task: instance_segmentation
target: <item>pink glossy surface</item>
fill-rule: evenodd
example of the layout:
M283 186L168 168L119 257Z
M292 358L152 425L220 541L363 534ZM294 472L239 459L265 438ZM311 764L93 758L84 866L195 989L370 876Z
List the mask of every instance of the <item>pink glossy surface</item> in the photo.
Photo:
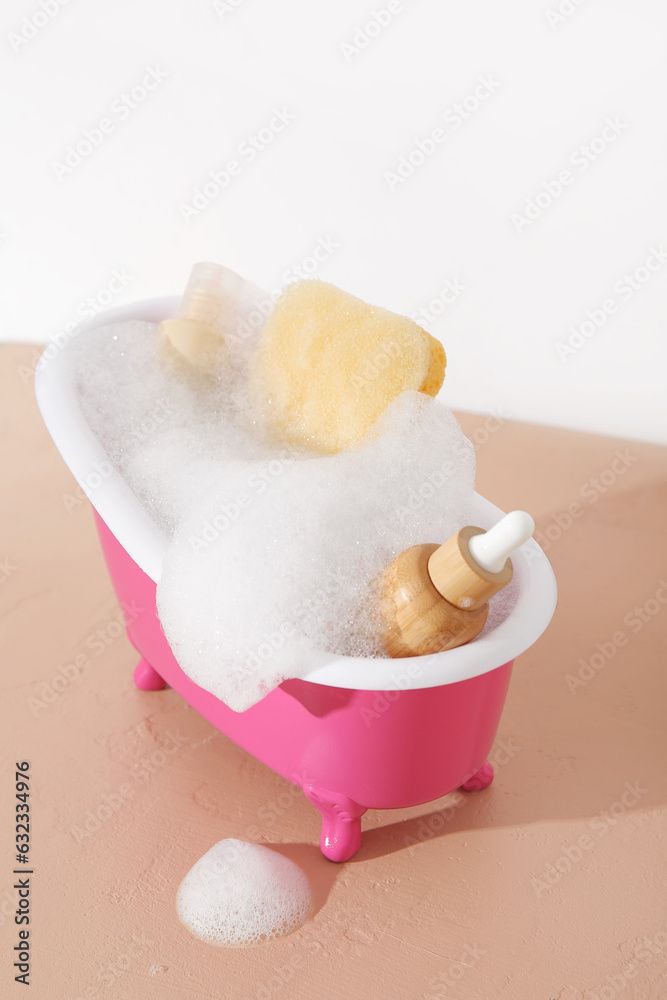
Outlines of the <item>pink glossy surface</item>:
M110 574L121 605L134 608L127 633L144 660L139 665L138 687L157 690L159 683L145 665L149 665L205 718L234 741L285 778L307 790L310 797L337 828L323 835L323 850L334 860L342 860L340 846L328 848L328 842L342 837L350 808L340 809L340 796L361 808L399 808L433 800L464 784L481 768L492 745L506 695L512 664L508 663L472 679L434 688L385 692L334 688L296 679L288 680L245 713L236 713L194 683L180 670L161 628L155 606L156 585L131 559L98 515L95 519ZM353 823L347 839L349 851L354 854L356 834Z

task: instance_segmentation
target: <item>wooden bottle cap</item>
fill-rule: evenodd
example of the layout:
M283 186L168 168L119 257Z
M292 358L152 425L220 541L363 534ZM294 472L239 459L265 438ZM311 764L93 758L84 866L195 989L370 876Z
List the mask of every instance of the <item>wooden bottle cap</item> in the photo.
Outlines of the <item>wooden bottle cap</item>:
M396 558L384 573L381 592L380 611L384 625L384 645L391 657L404 657L433 654L459 646L475 638L482 629L487 619L488 604L474 611L461 610L444 600L431 581L428 570L428 560L438 548L437 543L412 546Z
M461 530L433 552L428 561L428 572L434 587L449 603L460 609L468 611L476 610L485 604L512 579L513 571L511 560L507 559L502 570L497 573L490 572L481 567L471 555L468 544L470 538L476 535L485 533L483 528L468 526Z

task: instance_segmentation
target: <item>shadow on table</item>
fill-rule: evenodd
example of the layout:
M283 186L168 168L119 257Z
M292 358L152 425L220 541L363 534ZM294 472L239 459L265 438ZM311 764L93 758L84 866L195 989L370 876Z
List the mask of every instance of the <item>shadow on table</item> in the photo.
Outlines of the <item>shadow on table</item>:
M340 871L340 866L329 861L322 854L318 846L304 843L270 843L264 845L294 862L306 873L313 891L313 910L311 916L315 915L324 906L335 881Z

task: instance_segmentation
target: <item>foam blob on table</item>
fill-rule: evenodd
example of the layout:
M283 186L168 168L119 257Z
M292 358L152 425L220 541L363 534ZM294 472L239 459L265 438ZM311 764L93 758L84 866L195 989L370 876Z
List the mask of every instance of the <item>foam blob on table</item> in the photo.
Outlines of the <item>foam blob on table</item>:
M225 839L213 846L190 870L179 887L177 898L177 910L180 918L193 935L211 944L228 947L236 947L256 944L292 933L304 924L311 913L313 902L311 887L306 875L296 863L266 847L236 839Z

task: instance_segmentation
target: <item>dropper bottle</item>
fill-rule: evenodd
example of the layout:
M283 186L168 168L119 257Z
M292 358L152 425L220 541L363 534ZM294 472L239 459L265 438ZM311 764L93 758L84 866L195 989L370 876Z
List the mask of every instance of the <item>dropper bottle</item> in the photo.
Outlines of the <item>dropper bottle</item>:
M487 620L489 600L512 580L513 568L509 555L532 536L535 526L532 516L522 511L514 511L504 516L491 530L470 526L463 528L442 545L424 544L410 547L393 561L383 575L380 609L385 628L384 640L387 651L392 657L423 655L444 651L469 642L479 634Z

